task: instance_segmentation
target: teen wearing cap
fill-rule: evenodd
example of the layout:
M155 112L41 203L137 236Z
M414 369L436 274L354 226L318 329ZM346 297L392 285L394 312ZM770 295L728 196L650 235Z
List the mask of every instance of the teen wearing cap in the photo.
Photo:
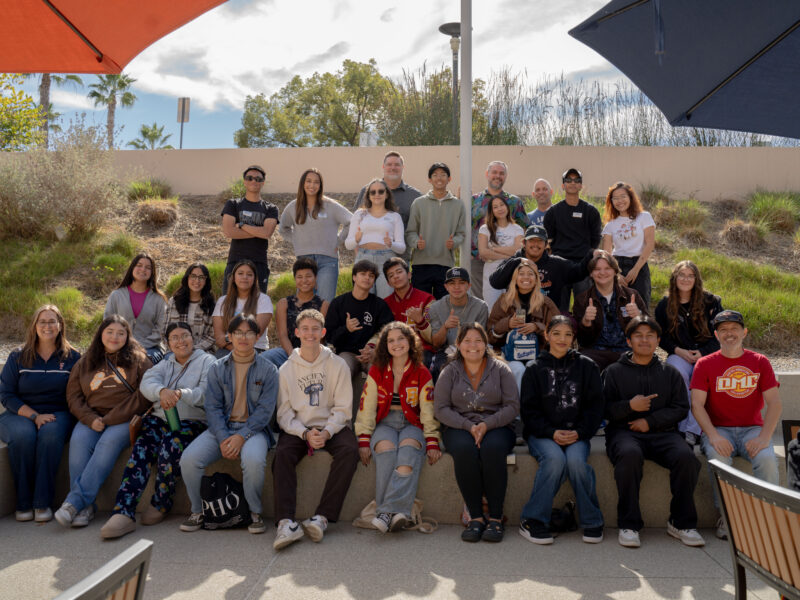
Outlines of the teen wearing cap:
M564 200L553 205L545 214L543 224L549 236L552 253L576 263L580 262L588 251L598 247L601 240L601 220L598 210L578 196L582 186L582 173L575 168L570 168L562 174L562 187L565 193ZM575 296L589 287L591 282L587 279L571 287Z
M231 240L226 267L224 274L222 293L227 291L228 277L237 263L242 260L248 260L255 264L257 271L257 284L262 293L266 293L269 275L267 256L269 240L277 225L279 216L277 206L261 199L261 192L265 179L265 170L257 165L251 165L244 170L243 177L246 193L243 198L229 199L221 211L223 235Z
M457 197L452 195L446 188L451 179L449 167L443 163L435 163L428 169L428 179L432 187L428 193L416 199L412 205L406 232L406 244L412 251L412 283L415 288L430 293L437 299L442 298L446 292L443 284L447 270L455 265L455 250L463 243L466 233L466 209Z
M542 225L532 225L526 229L523 247L512 257L501 262L497 269L490 277L490 285L497 289L507 289L513 273L517 267L521 258L526 258L534 262L538 270L541 284L541 293L551 299L558 307L561 312L565 313L569 312L569 285L584 280L588 274L587 265L597 250L590 250L578 264L561 257L549 254L546 250L548 237L547 232Z
M645 305L649 306L651 294L651 281L648 260L655 246L655 223L650 213L644 210L634 189L627 183L619 182L609 188L606 198L603 219L606 224L602 231L602 248L613 255L617 259L625 285L637 291L642 297Z
M429 313L430 317L431 343L437 351L432 362L431 370L434 380L438 379L438 374L446 362L448 349L452 349L456 341L461 325L478 322L485 329L488 317L488 308L485 302L469 294L470 286L470 274L464 267L453 267L446 272L444 285L448 294L430 305Z
M765 356L743 348L743 342L748 332L740 312L724 309L713 318L714 333L720 344L720 350L699 359L695 366L691 382L692 411L703 432L702 437L703 451L709 459L715 459L730 465L734 456L741 456L752 464L754 476L775 485L779 485L778 467L771 439L780 417L782 408L779 392L779 385L770 362ZM727 535L721 518L717 524L717 536L723 538ZM766 414L762 417L763 404L766 404Z

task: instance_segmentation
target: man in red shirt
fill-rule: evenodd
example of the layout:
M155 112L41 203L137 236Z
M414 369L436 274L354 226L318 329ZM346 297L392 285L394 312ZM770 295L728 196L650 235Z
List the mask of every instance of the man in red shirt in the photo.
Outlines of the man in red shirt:
M765 356L743 348L743 341L748 332L740 312L724 309L713 318L714 333L720 343L720 350L697 360L691 381L692 412L703 431L702 440L703 450L708 459L716 459L730 465L734 456L742 456L752 464L754 476L775 485L779 484L778 468L771 439L781 415L781 402L779 396L779 386L770 362ZM724 539L727 535L721 518L717 524L717 537ZM765 402L767 407L765 417L761 415Z
M400 257L394 257L384 262L383 271L386 280L393 289L393 293L384 299L393 313L395 320L408 324L416 331L422 342L425 367L430 368L432 358L435 351L430 342L430 322L428 310L429 305L436 300L432 294L417 289L411 286L411 282L408 263Z

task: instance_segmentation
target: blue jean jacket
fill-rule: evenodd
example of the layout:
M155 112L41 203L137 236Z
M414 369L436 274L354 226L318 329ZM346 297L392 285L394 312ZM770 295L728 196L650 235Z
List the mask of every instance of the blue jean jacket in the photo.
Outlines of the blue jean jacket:
M249 368L247 374L247 396L248 418L243 427L235 431L231 429L229 419L234 403L234 367L231 353L217 360L210 366L207 378L207 388L205 396L205 410L209 429L220 442L235 433L243 436L246 440L256 433L262 432L266 434L269 448L275 444L268 426L275 410L279 385L278 369L261 354L256 353L254 362Z

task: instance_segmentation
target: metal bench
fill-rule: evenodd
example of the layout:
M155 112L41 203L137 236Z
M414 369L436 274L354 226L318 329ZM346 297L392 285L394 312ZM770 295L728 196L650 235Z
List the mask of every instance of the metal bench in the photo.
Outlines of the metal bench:
M722 515L728 530L728 537L734 569L736 599L745 599L747 595L745 569L749 568L786 598L800 599L800 493L767 483L743 473L716 460L710 460L710 464L714 475L713 482L721 500Z

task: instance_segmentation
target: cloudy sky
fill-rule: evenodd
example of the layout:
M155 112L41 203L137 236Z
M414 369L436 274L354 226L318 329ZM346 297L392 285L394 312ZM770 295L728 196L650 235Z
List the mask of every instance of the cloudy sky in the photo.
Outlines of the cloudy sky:
M294 74L306 77L316 72L336 71L345 59L364 61L374 58L381 73L392 78L427 63L429 70L451 62L449 40L437 30L441 23L460 20L460 0L334 0L230 0L145 49L124 71L137 80L133 90L139 99L132 109L118 110L118 123L124 127L119 139L124 143L135 137L141 124L156 122L174 135L169 141L178 146L177 97L191 97L191 118L184 131L184 148L233 148L233 132L239 127L245 96L278 91ZM505 66L516 72L525 72L531 82L549 74L578 78L614 80L624 77L601 57L567 35L567 31L600 8L605 0L473 0L473 77L486 77L493 71ZM105 123L105 111L95 109L82 90L53 90L54 108L68 119L78 112L86 112L88 122ZM94 82L94 76L83 76L86 83Z

